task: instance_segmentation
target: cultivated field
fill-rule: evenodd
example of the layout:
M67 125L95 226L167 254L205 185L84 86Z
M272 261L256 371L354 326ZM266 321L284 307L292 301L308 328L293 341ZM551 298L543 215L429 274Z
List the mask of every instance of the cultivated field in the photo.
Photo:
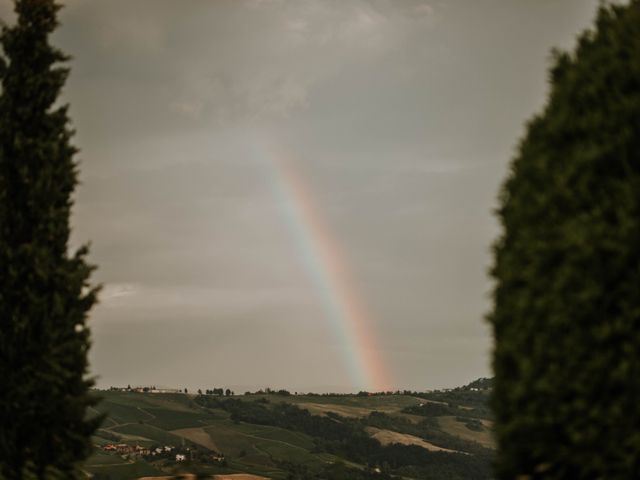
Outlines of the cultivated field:
M216 403L204 403L187 394L141 393L126 391L99 392L103 399L93 410L95 414L106 413L108 417L94 437L96 451L86 466L86 470L100 478L115 480L168 478L176 474L196 473L217 480L243 480L286 479L290 473L291 464L314 472L339 464L362 471L366 465L318 447L318 439L299 430L238 420L225 408L218 408ZM430 400L416 396L393 395L383 396L271 395L219 397L221 402L232 400L251 409L251 405L268 410L284 404L294 405L330 422L363 422L364 432L384 446L396 444L421 448L430 453L467 454L463 447L471 441L492 449L493 443L488 428L475 432L455 417L445 416L430 418L404 411L407 407L419 407ZM174 454L166 455L159 460L146 456L107 452L102 449L109 444L138 446L149 449L168 446L192 455L183 462L176 461ZM379 425L374 422L390 422L394 425ZM490 422L480 419L481 425L488 426ZM378 417L371 416L372 412L380 412Z

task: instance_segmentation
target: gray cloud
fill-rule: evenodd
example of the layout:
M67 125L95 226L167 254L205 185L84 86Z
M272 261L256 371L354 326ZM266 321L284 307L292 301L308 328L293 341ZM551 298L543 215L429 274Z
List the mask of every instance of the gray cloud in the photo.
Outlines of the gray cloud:
M499 185L526 119L541 107L546 89L546 67L551 46L570 47L576 34L590 23L597 0L556 2L431 0L350 0L337 2L270 0L222 1L114 0L107 2L67 1L54 41L75 58L65 93L77 131L82 181L74 213L74 245L92 239L92 259L100 266L96 278L107 285L93 317L92 368L102 384L151 383L192 387L222 385L354 388L345 365L345 351L325 315L321 298L306 271L264 165L267 142L286 149L307 180L315 203L349 261L354 285L369 307L382 354L398 388L453 386L488 373L489 334L482 320L487 308L489 246L498 230L491 213ZM1 0L0 15L5 16L9 2Z

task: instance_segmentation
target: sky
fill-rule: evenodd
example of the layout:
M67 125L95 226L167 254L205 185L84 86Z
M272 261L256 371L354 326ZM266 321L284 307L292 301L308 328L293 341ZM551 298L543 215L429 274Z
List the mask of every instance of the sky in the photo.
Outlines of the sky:
M500 231L492 211L526 121L544 106L551 47L572 48L577 34L592 24L598 0L152 0L69 0L60 15L61 24L52 41L73 57L64 95L76 133L81 183L75 195L72 247L90 241L95 281L103 284L100 303L92 312L91 372L100 387L129 384L197 388L287 388L293 391L353 391L384 388L420 390L456 386L490 374L491 333L483 318L490 308L490 245ZM9 0L0 0L0 18L11 20Z

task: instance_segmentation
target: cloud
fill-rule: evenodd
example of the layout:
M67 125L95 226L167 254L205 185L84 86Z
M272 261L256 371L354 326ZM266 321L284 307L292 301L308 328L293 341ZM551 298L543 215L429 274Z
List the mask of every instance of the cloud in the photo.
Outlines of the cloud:
M99 295L99 299L102 304L108 305L114 303L115 300L134 295L137 291L136 285L126 284L110 284L104 285Z
M165 27L153 19L146 16L129 13L115 22L101 23L97 33L99 37L100 45L104 48L116 52L120 49L124 48L129 49L134 48L139 52L144 54L151 53L158 53L162 51L165 41Z
M421 3L423 4L419 4L414 7L414 11L419 15L423 15L428 16L434 14L434 8L430 5L426 3Z
M119 306L142 308L157 310L163 310L168 308L191 307L207 307L229 309L248 308L254 306L263 306L290 302L292 298L306 304L309 299L309 291L303 288L228 288L196 286L164 286L121 284L111 284L104 288L105 292L100 296L103 302L115 299L127 299L120 302Z
M453 386L469 380L470 372L485 373L482 360L489 343L479 326L486 307L488 250L497 228L490 212L522 121L537 108L545 90L544 68L549 47L571 36L591 15L598 1L571 0L544 7L535 2L480 2L432 0L221 0L213 2L198 0L75 0L65 9L55 43L73 56L71 75L65 89L77 133L82 180L74 207L74 239L92 239L91 258L99 266L95 280L106 285L96 310L94 370L118 383L147 380L143 374L158 375L157 383L175 384L188 372L195 384L202 372L187 365L223 363L242 349L242 359L224 370L229 382L278 381L310 385L329 382L342 365L342 357L311 280L295 251L295 241L273 190L273 172L264 166L265 149L252 147L256 136L284 145L307 180L310 195L352 268L354 281L368 305L400 387L425 388L425 377ZM290 362L282 353L298 348L303 362ZM151 359L147 371L130 368L142 357ZM447 353L442 339L465 338ZM330 362L326 370L312 368Z
M278 7L284 4L287 0L247 0L243 3L247 8L254 9L262 9L269 8Z
M298 18L294 18L286 22L286 30L295 34L304 35L309 29L309 24L306 20Z

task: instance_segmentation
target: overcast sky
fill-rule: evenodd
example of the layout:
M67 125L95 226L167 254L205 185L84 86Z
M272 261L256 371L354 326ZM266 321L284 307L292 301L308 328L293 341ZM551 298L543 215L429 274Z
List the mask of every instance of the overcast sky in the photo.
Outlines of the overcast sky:
M64 97L70 102L82 170L74 214L74 246L90 239L97 280L105 284L100 305L92 312L93 346L90 363L100 385L152 384L208 388L218 386L345 390L358 389L347 370L348 355L324 309L322 295L299 254L264 164L269 145L286 150L306 181L314 206L343 252L353 285L370 314L370 329L378 339L378 355L388 367L394 388L424 389L459 385L489 374L490 333L482 318L489 308L489 248L499 229L492 215L498 189L525 123L544 103L550 48L572 47L576 34L591 24L597 0L219 0L70 0L61 14L62 25L53 41L74 58ZM2 17L8 19L9 0L0 0Z

